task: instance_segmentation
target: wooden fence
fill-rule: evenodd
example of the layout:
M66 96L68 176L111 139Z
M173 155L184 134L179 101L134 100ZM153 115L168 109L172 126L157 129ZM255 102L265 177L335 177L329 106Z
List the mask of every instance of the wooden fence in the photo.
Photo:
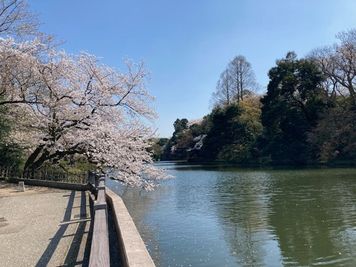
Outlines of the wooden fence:
M49 177L40 177L44 179L37 179L15 178L10 170L5 170L0 168L0 177L4 177L10 182L15 182L24 181L26 184L74 190L88 191L91 216L92 230L91 246L89 260L89 267L103 267L110 266L109 232L108 215L108 204L113 217L120 249L119 254L121 258L123 266L148 266L153 267L155 266L135 226L133 221L120 197L105 187L105 176L101 176L94 173L89 172L86 177L75 180L77 182L70 182L64 177L59 176ZM40 178L38 175L36 178Z
M4 167L0 166L0 178L4 179L12 177L18 177L19 175L15 169L10 167Z
M93 230L91 246L89 262L89 267L104 266L110 266L109 236L108 221L108 209L106 200L105 185L105 177L103 176L100 177L96 175L90 173L88 177L88 181L91 187L91 191L90 202L92 214Z
M81 184L86 184L88 181L88 176L86 172L75 173L75 174L68 173L63 170L53 169L45 167L40 169L33 172L27 172L23 173L19 172L19 170L15 168L7 167L0 166L0 178L5 179L15 178L30 179L40 180L53 181Z
M108 213L105 188L105 177L89 172L86 176L82 175L76 178L61 173L57 173L44 170L31 175L31 178L20 176L9 168L0 168L0 178L6 179L8 182L17 183L20 181L24 181L28 185L42 186L65 189L71 190L90 191L90 206L93 229L89 262L89 267L104 266L102 267L110 266L109 238L108 217Z

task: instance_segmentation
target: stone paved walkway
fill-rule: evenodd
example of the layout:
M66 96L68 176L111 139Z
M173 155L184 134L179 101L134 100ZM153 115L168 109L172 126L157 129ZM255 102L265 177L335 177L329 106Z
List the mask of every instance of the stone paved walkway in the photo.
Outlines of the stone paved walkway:
M0 266L88 266L89 246L87 242L90 225L90 217L88 196L85 192L62 190L39 187L32 187L26 186L26 192L20 192L16 185L8 184L0 181Z

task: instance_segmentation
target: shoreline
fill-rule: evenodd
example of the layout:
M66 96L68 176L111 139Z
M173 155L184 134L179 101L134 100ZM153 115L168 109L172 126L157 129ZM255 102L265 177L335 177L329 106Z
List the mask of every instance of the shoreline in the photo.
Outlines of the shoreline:
M204 165L204 167L225 167L240 168L247 169L251 168L264 169L277 169L275 170L282 169L322 169L327 168L325 169L331 168L329 169L338 168L356 168L356 163L344 163L312 164L305 164L301 165L291 164L248 164L244 164L231 162L217 161L200 161L178 160L164 160L160 161L154 161L154 164L167 163L175 163L178 165L189 165L193 166L198 165Z

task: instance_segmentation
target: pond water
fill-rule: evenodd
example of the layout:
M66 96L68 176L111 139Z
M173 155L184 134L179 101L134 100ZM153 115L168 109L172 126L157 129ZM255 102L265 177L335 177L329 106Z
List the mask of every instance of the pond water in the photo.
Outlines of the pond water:
M120 186L116 181L108 181L108 185L122 197L151 255L157 266L312 266L356 266L356 169L321 169L283 170L241 169L225 167L183 165L175 163L161 163L159 167L164 167L175 179L166 180L155 191L145 192Z

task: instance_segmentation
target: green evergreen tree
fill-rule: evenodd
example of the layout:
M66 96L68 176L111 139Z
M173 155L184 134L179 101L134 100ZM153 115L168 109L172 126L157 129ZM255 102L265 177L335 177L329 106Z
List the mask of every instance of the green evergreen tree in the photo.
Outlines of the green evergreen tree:
M269 72L270 79L267 90L267 94L261 99L262 107L262 123L264 127L263 141L261 143L262 148L265 155L270 157L273 163L284 164L305 164L313 157L311 148L308 143L308 134L317 123L320 114L326 106L327 99L321 85L324 78L322 74L314 63L310 61L302 59L298 60L294 52L289 52L285 59L277 61L277 66L272 68Z

